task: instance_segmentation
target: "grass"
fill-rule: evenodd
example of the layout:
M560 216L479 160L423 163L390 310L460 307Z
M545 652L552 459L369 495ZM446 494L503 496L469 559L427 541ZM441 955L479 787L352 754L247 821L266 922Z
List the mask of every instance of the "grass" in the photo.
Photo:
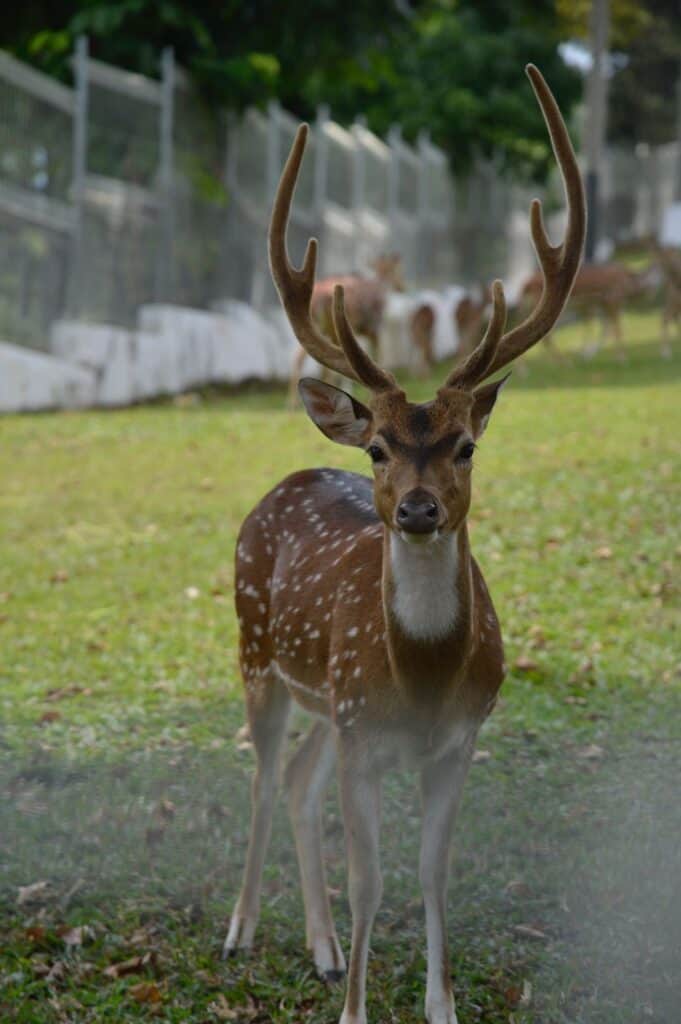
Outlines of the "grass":
M261 495L289 470L317 463L361 469L362 454L331 445L275 392L122 410L0 419L0 936L0 1019L21 1022L164 1020L192 1024L220 1020L334 1024L343 994L316 981L305 951L297 868L288 823L280 809L268 863L257 957L223 966L217 958L245 852L251 752L235 738L243 720L236 657L232 557L238 523ZM558 336L564 364L534 352L506 389L476 459L471 539L500 613L511 671L498 708L483 731L457 831L450 897L452 965L460 1022L535 1024L676 1024L681 993L681 811L678 799L681 727L679 627L681 359L659 360L657 314L629 315L630 361L619 365L608 350L586 363L576 356L577 332L567 327ZM420 1022L425 985L424 931L416 877L419 814L413 778L397 776L387 782L383 847L386 893L375 931L369 983L371 1022ZM334 793L325 819L330 879L342 942L349 940L341 826ZM409 382L414 398L432 395L435 380Z

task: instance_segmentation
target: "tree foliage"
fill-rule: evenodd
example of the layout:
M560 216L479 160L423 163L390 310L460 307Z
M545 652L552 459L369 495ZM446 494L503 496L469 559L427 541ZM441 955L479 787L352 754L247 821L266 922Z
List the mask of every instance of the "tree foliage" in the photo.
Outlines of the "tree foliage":
M87 34L94 57L152 76L158 75L160 49L170 45L211 101L236 109L277 97L292 112L310 118L319 103L328 103L334 118L347 123L360 113L366 115L370 127L383 134L392 123L400 123L409 140L425 129L447 152L455 169L466 168L478 152L499 154L510 162L541 174L549 153L545 131L522 68L530 59L541 67L567 112L581 93L580 76L564 65L558 53L561 25L553 0L514 0L513 4L472 0L358 1L318 0L312 5L296 0L277 5L261 0L223 0L77 0L34 0L4 15L6 44L21 56L55 74L66 78L75 38Z

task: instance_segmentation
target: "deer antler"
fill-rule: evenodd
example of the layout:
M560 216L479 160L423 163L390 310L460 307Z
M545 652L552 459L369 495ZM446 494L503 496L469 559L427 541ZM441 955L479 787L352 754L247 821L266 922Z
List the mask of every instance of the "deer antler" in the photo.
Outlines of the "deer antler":
M310 304L314 287L318 240L309 239L302 267L297 270L290 262L287 251L286 234L292 199L301 165L308 134L308 124L302 124L298 129L275 196L269 230L269 256L271 272L292 329L301 345L313 358L328 368L362 384L373 390L386 390L396 387L393 376L378 367L359 345L346 316L342 288L336 288L334 295L333 318L334 327L338 333L342 347L323 335L311 317Z
M534 65L528 63L526 70L544 117L556 159L563 179L568 209L568 220L564 241L555 247L549 241L543 223L541 201L533 199L530 210L530 224L533 243L541 268L543 279L542 294L535 308L523 322L503 335L502 309L503 297L500 284L495 282L493 317L483 340L464 363L452 372L444 385L451 387L469 387L480 382L511 362L548 334L556 322L568 298L580 264L586 228L586 212L583 184L572 145L559 108L544 78Z

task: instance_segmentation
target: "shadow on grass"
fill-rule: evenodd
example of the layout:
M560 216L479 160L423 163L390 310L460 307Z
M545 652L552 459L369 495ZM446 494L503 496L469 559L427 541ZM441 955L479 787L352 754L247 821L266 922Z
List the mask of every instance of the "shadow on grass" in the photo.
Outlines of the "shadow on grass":
M51 1021L47 994L62 998L68 982L71 999L96 1011L77 1020L103 1020L113 998L124 999L128 988L104 975L106 966L149 949L167 1010L182 1012L186 1021L203 1021L217 985L245 1021L333 1021L341 994L327 992L313 977L306 959L295 853L283 809L279 807L265 880L258 956L248 964L219 965L217 955L239 879L247 839L249 751L218 751L139 752L120 763L75 765L41 752L2 768L0 923L6 937L0 1005L5 1020ZM493 756L473 767L456 836L450 902L453 971L462 1021L506 1022L511 1009L516 1021L627 1024L643 1020L674 1024L681 995L681 804L677 798L681 755L672 738L659 730L629 743L580 757L567 739L559 750L536 738L499 735L485 742ZM419 810L413 781L396 775L387 782L382 843L386 888L374 938L370 986L374 1020L421 1021L424 931L417 881ZM342 943L347 947L350 923L345 898L342 829L333 795L325 819L329 875ZM88 924L86 943L65 955L58 928ZM58 960L67 964L65 977L50 986L44 970ZM114 1019L135 1019L146 1010L129 1001ZM17 903L18 887L44 881L48 884Z

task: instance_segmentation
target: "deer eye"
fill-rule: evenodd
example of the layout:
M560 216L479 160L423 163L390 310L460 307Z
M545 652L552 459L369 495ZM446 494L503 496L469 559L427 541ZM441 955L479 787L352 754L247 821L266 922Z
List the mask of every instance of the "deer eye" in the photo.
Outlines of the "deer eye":
M466 442L460 449L456 456L457 461L466 462L472 460L476 445L472 442Z
M372 444L366 449L373 463L385 461L387 457L383 449L378 444Z

